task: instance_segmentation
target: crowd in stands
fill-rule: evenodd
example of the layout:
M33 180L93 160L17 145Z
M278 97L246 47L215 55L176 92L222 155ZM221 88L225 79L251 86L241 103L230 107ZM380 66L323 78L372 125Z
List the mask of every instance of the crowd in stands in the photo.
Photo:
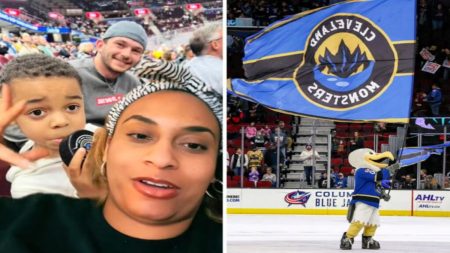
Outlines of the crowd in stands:
M318 8L327 5L328 1L321 0L307 1L298 0L286 1L265 1L251 0L247 1L237 0L228 1L227 14L227 19L244 18L253 18L253 25L258 26L266 26L287 16L312 9Z
M230 158L228 162L227 174L229 181L239 181L242 175L247 180L254 182L265 181L269 181L271 184L255 183L252 186L265 187L275 187L277 183L277 168L283 173L288 165L291 158L295 139L292 134L291 116L275 113L254 103L229 97L227 104L227 151ZM242 167L239 159L242 154L244 163ZM240 148L244 143L244 152ZM244 142L242 143L242 134L244 137ZM233 182L229 185L236 185Z
M149 35L154 34L154 25L161 33L186 28L193 30L206 22L220 20L222 17L222 1L201 1L204 9L200 12L191 12L186 8L186 4L193 1L175 1L171 4L159 5L153 5L154 1L149 1L139 6L131 6L127 5L126 1L71 1L84 11L79 15L69 15L61 19L53 19L48 17L48 13L52 11L51 9L43 10L41 5L40 9L34 8L32 4L27 2L13 3L7 2L1 3L0 8L15 8L20 9L21 13L17 18L37 26L60 27L68 27L88 35L99 37L104 33L109 25L109 20L117 18L126 18L137 22L145 27ZM143 8L149 8L151 12L148 18L140 16L136 17L133 11L136 7ZM100 19L88 19L83 13L91 11L97 11L101 13Z

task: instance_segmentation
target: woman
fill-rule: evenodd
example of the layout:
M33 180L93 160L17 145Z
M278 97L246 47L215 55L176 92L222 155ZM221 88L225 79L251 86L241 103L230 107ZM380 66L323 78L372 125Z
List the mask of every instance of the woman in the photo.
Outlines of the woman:
M104 202L82 199L73 199L55 195L38 194L16 200L0 198L0 252L163 252L222 252L222 225L216 221L221 221L222 192L218 190L214 174L221 175L222 167L219 150L221 135L222 108L220 95L196 82L181 82L177 84L150 83L134 89L120 102L113 107L108 116L106 129L97 133L93 149L89 153L88 166L100 164L95 171L96 181L106 184L107 192ZM8 87L3 89L3 102L0 111L0 131L22 111L23 101L11 107ZM26 167L29 162L10 151L5 155L0 151L0 159ZM84 149L76 154L83 155ZM3 152L7 149L0 145ZM40 156L34 152L31 156Z

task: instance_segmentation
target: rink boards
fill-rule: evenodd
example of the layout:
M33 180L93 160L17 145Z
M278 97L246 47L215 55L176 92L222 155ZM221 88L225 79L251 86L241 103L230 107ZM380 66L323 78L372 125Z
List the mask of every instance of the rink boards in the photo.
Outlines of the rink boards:
M308 214L331 215L345 215L351 198L352 190L302 189L233 189L227 188L227 212L230 214ZM391 199L387 202L381 199L380 206L380 211L381 215L409 216L427 216L446 217L450 216L450 191L401 190L390 191Z

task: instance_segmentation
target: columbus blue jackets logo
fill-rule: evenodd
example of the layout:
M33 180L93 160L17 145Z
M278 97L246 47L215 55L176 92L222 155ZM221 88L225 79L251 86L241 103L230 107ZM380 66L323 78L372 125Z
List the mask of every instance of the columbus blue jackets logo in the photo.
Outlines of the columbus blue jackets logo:
M398 66L398 58L394 47L385 32L368 19L360 15L352 14L336 14L324 20L313 29L306 41L303 61L293 74L298 90L306 99L320 107L335 110L350 110L368 103L382 94L392 82Z
M299 204L303 206L303 207L307 207L305 205L308 201L311 195L311 193L300 191L297 190L297 191L289 193L285 196L285 200L288 204L288 207L293 204Z

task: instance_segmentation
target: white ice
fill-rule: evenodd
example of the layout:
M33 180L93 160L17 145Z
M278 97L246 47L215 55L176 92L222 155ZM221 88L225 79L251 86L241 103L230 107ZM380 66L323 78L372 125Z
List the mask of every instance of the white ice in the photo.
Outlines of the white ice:
M381 216L381 225L378 229L374 238L380 242L382 249L375 251L361 249L361 233L355 240L352 251L344 251L339 249L340 238L349 226L344 216L318 215L227 215L227 253L309 253L348 252L407 253L450 253L450 217L421 217Z

